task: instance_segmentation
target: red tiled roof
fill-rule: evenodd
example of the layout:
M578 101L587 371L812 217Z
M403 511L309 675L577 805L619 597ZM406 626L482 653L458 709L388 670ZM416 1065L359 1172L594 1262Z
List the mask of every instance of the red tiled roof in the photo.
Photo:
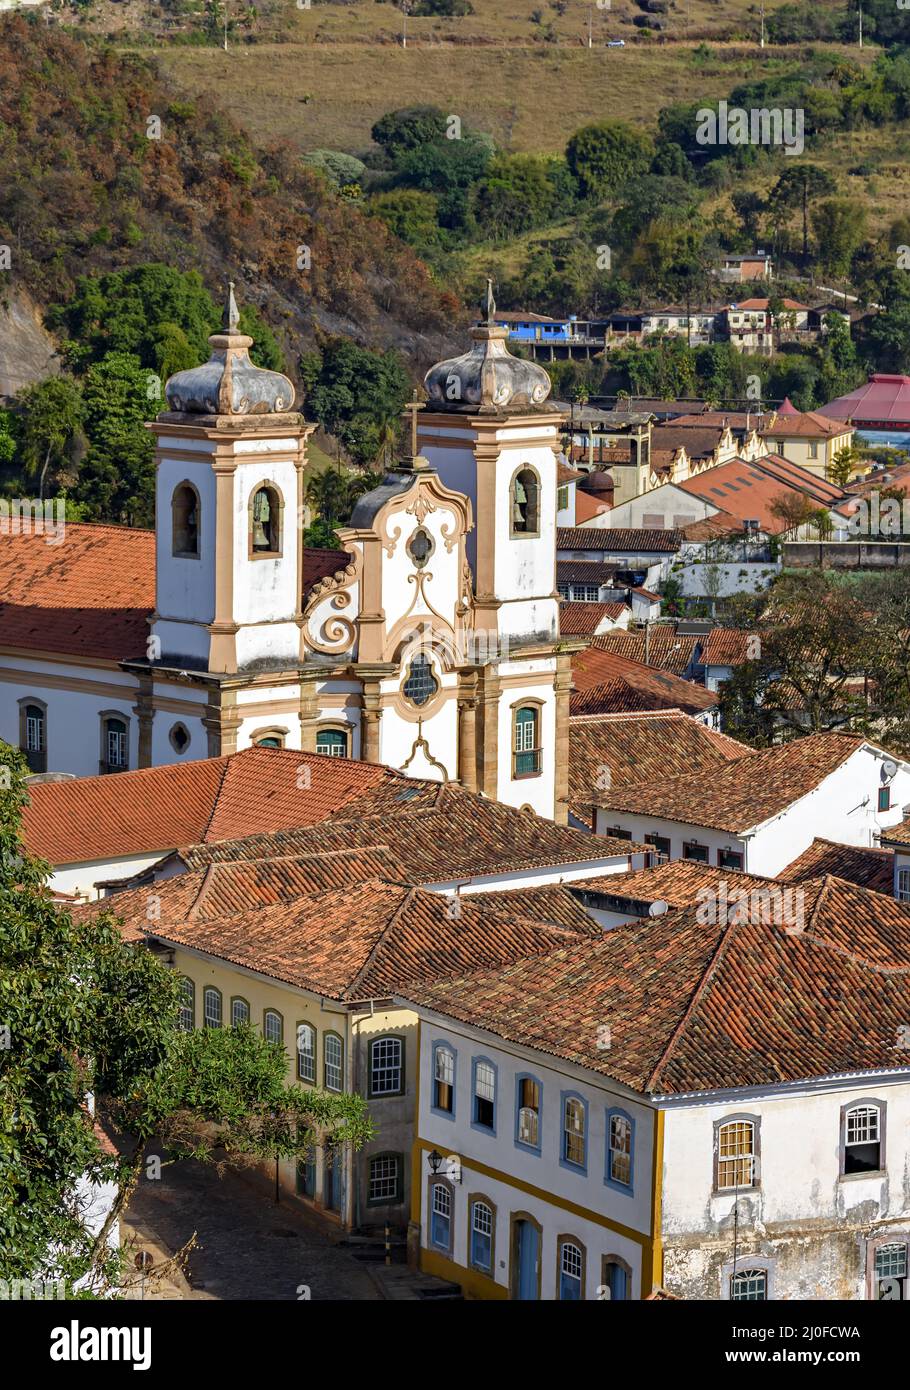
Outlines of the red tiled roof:
M754 636L744 629L724 628L714 628L700 642L699 664L705 666L738 666L749 660L749 641Z
M570 708L573 715L668 709L697 713L716 708L719 699L716 693L682 680L666 671L660 671L593 644L575 655L573 662L573 676L575 689L570 698Z
M629 605L623 602L573 602L562 602L559 612L560 630L561 635L593 636L602 622L606 619L616 622L629 610Z
M689 459L699 459L713 456L722 441L724 430L720 427L707 427L703 425L696 429L686 425L678 427L675 419L660 426L655 426L652 430L651 441L652 449L659 451L675 451L683 447Z
M562 458L557 458L557 481L558 485L567 484L578 480L584 476L582 472L569 466Z
M841 420L849 420L858 426L880 422L895 428L905 428L910 426L910 376L875 373L866 384L820 408L818 412L821 416Z
M442 883L505 871L627 857L643 847L622 840L590 835L450 785L426 784L435 788L434 801L425 803L418 794L421 785L404 779L406 786L375 795L359 814L353 806L341 817L297 829L250 836L227 843L189 845L179 850L182 861L192 869L214 862L319 853L331 849L379 846L390 848L409 882L419 884ZM375 812L379 794L386 801L380 814Z
M831 438L845 433L845 426L843 422L834 423L831 419L814 412L793 413L783 412L784 418L762 429L763 436L770 438Z
M688 493L701 498L734 517L741 523L746 520L758 520L762 531L774 535L786 529L788 524L772 512L772 504L782 497L811 496L817 490L783 479L778 468L770 469L763 467L763 462L747 462L737 458L680 482L678 486Z
M739 311L766 311L770 302L768 298L754 298L737 302L728 306L728 310ZM808 311L809 306L789 298L784 298L780 301L786 310L795 310Z
M575 498L575 517L578 524L588 521L595 517L600 516L611 509L610 500L603 495L592 495L577 487Z
M883 844L892 844L898 846L910 845L910 816L896 826L881 832L881 840Z
M63 540L58 545L46 534L7 534L0 537L0 646L26 647L30 650L89 656L115 661L144 655L149 634L148 621L155 607L155 537L153 531L66 522Z
M867 742L862 735L839 733L818 733L750 754L743 760L732 761L715 769L707 781L699 772L598 792L596 799L601 807L657 817L679 824L692 824L739 834L768 821L817 788L824 780Z
M609 898L609 906L641 916L648 915L647 909L655 902L664 902L671 910L681 910L700 902L699 894L706 890L716 891L723 882L728 890L779 887L785 876L774 879L687 860L674 860L647 868L602 877L575 885L573 890L585 901L594 898L601 901Z
M662 553L674 552L680 547L681 533L674 529L647 529L596 527L557 528L557 550L589 550L616 553L642 554L654 551Z
M275 857L271 859L219 862L154 882L157 915L153 923L149 919L150 886L131 888L71 909L74 918L90 918L109 910L124 922L124 934L130 939L141 939L147 930L235 915L281 902L382 877L402 879L401 866L388 848L382 846L325 852L318 855Z
M752 755L753 749L700 723L691 716L675 709L646 714L632 713L580 716L570 718L570 759L569 798L583 805L595 801L597 789L609 785L610 789L698 771L705 773L736 759Z
M287 983L345 1001L386 997L394 990L426 977L437 978L483 967L504 965L523 955L538 954L579 939L579 932L550 926L512 914L487 912L464 896L455 904L449 896L390 881L376 879L215 919L196 920L147 931L150 937L192 948Z
M303 568L302 591L305 596L320 579L335 575L339 571L343 572L351 562L351 556L342 549L317 548L305 546L303 556Z
M692 663L699 638L694 636L678 634L673 624L651 625L647 635L645 630L617 631L601 634L595 638L592 645L658 669L668 671L681 677Z
M409 781L401 774L381 766L290 750L256 747L218 758L65 781L29 784L29 803L23 817L25 843L29 852L56 865L167 851L186 843L215 841L318 822L390 780L398 787ZM299 776L302 767L309 768L309 778Z
M808 848L781 873L780 877L792 883L830 875L876 892L893 895L894 854L890 850L846 845L817 837Z
M400 992L408 1004L466 1023L495 1036L606 1075L643 1094L668 1095L782 1083L868 1071L891 1071L903 1064L894 1042L910 1011L910 910L882 896L829 877L794 888L790 911L801 916L787 927L769 922L761 904L709 924L697 908L615 927L597 940L568 945L551 953L455 979L421 983ZM603 1048L604 1025L610 1029L610 1047Z

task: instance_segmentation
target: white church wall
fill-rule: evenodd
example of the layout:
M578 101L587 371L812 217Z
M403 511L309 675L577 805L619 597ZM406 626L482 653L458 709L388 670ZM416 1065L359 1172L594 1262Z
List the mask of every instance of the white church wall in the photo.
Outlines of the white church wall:
M209 624L214 618L215 590L215 567L214 560L216 513L215 480L210 457L213 446L209 441L181 440L181 451L200 452L199 463L169 457L165 451L159 465L156 487L156 606L161 618L183 618ZM184 481L193 485L199 496L198 536L199 540L199 557L181 557L172 554L173 538L172 502L175 491ZM156 630L162 638L163 649L190 653L184 644L172 646L170 642L180 636L179 632L169 633L165 641L160 621Z
M497 799L513 806L531 806L539 815L552 819L555 800L556 742L556 699L552 683L555 676L555 659L543 659L529 670L529 663L506 662L500 665L500 676L504 682L498 720L499 763ZM537 776L513 777L513 718L515 707L525 701L540 703L539 732L541 751L541 771Z
M291 454L296 445L291 439L269 441L241 441L235 446L237 453L253 452L265 455L242 463L236 473L234 525L234 616L239 624L275 623L282 618L289 619L287 627L280 627L282 637L276 641L273 630L271 638L263 638L268 648L262 654L273 657L278 649L286 650L289 660L296 658L297 650L294 644L283 647L284 633L298 635L292 620L298 605L297 522L297 469L290 458L267 458L267 452ZM277 558L251 557L249 551L250 504L253 494L266 483L279 489L284 505L281 524L281 554ZM253 651L247 648L246 659L255 659ZM238 633L238 650L242 633Z
M530 634L555 635L558 630L557 602L550 596L555 592L556 496L556 456L549 445L530 444L524 448L511 448L503 452L499 462L499 486L496 493L494 596L504 602L499 614L500 630L503 637L521 637ZM512 534L512 477L525 466L535 470L540 480L539 534L525 536ZM511 444L525 434L539 438L539 429L509 430L507 436ZM548 429L555 439L555 428Z
M129 766L138 766L138 723L134 711L136 688L133 679L124 672L67 663L27 663L22 659L6 657L0 676L0 738L14 747L20 747L19 700L31 697L46 705L47 771L70 773L81 776L98 775L101 761L101 714L110 712L124 716L129 730ZM78 688L65 688L69 681Z
M441 480L445 486L468 497L471 503L475 526L466 539L466 554L472 569L476 574L477 496L476 461L473 451L473 434L467 429L454 425L445 429L445 437L452 442L445 447L436 447L428 443L420 442L421 453L438 473ZM443 432L434 427L434 432Z

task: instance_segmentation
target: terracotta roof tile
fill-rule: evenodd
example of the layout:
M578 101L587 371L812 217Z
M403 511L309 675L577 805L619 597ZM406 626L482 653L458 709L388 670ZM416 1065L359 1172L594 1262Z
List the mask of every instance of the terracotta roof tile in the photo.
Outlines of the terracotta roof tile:
M572 714L594 714L669 709L698 713L717 708L718 695L668 673L619 655L600 646L590 645L573 658L573 678L575 685L570 704Z
M629 609L629 605L623 602L574 602L562 602L559 613L560 629L561 635L593 636L602 622L606 620L617 622Z
M586 941L495 969L409 987L400 996L409 1003L470 1024L506 1040L562 1058L615 1079L641 1093L677 1094L781 1083L861 1071L890 1071L908 1063L894 1047L910 1011L910 910L876 893L827 877L798 887L802 931L768 922L762 905L708 924L703 911L691 909L613 928L597 941ZM610 1048L602 1048L603 1025L610 1027Z
M802 854L782 871L780 877L791 883L830 875L871 890L889 895L893 895L894 854L889 850L840 844L826 839L816 838Z
M67 522L62 542L53 544L47 534L7 534L0 536L0 645L115 660L144 656L148 637L148 621L155 607L155 539L153 531Z
M611 789L694 772L706 772L753 753L753 749L705 726L689 715L677 710L667 710L645 714L628 713L571 717L570 722L570 763L569 800L590 804L596 797L592 794L608 780Z
M682 677L694 660L698 637L678 633L672 624L651 625L647 634L643 629L605 633L596 637L592 645L615 654Z
M557 528L557 550L588 550L635 555L651 552L675 552L680 547L681 533L674 529L649 529L594 527Z
M867 742L860 734L821 733L792 740L782 745L751 753L747 758L726 763L714 769L708 778L699 772L596 793L597 804L606 808L653 816L678 823L702 826L739 834L781 814L790 804L806 796Z
M439 977L514 960L519 956L546 951L569 940L579 940L578 933L525 920L517 914L491 914L464 897L454 903L451 897L391 881L374 880L278 903L223 918L197 920L148 932L152 937L199 950L282 981L341 1000L383 997L412 981Z
M724 628L714 628L700 642L699 664L703 666L735 666L743 664L749 660L749 640L753 635L744 629Z
M393 770L360 762L286 750L256 747L228 756L109 775L31 784L23 821L28 851L57 865L171 850L184 843L206 842L303 825L320 820L384 784L421 788ZM309 769L308 785L300 774L302 767Z
M910 845L910 816L896 826L883 831L881 837L882 844L887 844L899 846Z
M419 884L442 883L518 869L582 863L626 856L642 847L572 829L449 785L437 786L437 804L428 808L417 799L396 804L390 799L381 814L355 814L351 807L345 820L337 816L320 824L227 842L189 845L179 851L186 866L194 868L221 861L319 853L331 849L389 846L400 864L406 881Z

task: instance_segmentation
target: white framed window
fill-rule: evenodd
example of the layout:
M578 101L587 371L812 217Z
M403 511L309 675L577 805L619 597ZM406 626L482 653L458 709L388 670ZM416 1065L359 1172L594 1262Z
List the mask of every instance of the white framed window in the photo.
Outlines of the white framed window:
M281 1045L283 1044L283 1020L280 1014L274 1010L265 1010L264 1017L263 1033L267 1041Z
M304 1022L297 1025L297 1071L298 1079L315 1085L316 1078L316 1032L312 1025Z
M439 1046L435 1049L434 1060L434 1085L433 1108L448 1114L454 1114L455 1052L446 1046Z
M756 1172L755 1123L747 1119L736 1119L717 1126L716 1151L716 1187L718 1191L749 1188L754 1185Z
M231 1001L231 1024L233 1028L244 1024L248 1024L250 1020L250 1007L248 1002L241 997L234 997Z
M768 1293L768 1273L766 1269L746 1269L735 1273L730 1279L730 1301L767 1301Z
M431 1194L431 1244L447 1251L451 1244L451 1230L452 1198L450 1189L443 1183L437 1182L432 1185Z
M340 1093L343 1089L343 1045L341 1037L334 1033L324 1033L324 1079L325 1089Z
M875 1253L873 1294L876 1299L887 1301L905 1300L907 1294L908 1274L908 1246L906 1242L895 1242L878 1246Z
M495 1124L496 1072L494 1065L483 1059L478 1059L474 1065L473 1124L492 1130Z
M180 987L181 991L178 1012L177 1026L182 1031L192 1031L195 1025L195 987L193 981L185 977L181 980Z
M576 1097L566 1097L564 1104L564 1128L563 1159L568 1164L583 1168L586 1161L586 1115L584 1103Z
M540 1147L540 1084L532 1077L520 1077L518 1083L518 1097L517 1142L536 1149Z
M39 753L44 751L45 743L45 719L43 711L38 706L28 706L25 715L25 725L26 733L25 748L27 752Z
M222 998L221 993L217 988L209 986L204 989L203 996L203 1010L204 1028L220 1028L222 1024Z
M316 752L321 755L339 758L348 758L348 736L343 730L329 729L317 730L316 747Z
M582 1249L572 1241L562 1241L560 1253L560 1283L559 1298L564 1301L580 1301L582 1296L582 1287L584 1268L584 1258Z
M402 1038L395 1037L374 1039L370 1044L370 1069L369 1092L370 1096L397 1095L403 1092L404 1047Z
M539 710L535 707L528 706L517 709L514 716L513 744L514 748L514 777L532 776L539 774L541 769L541 756L539 732L540 725Z
M910 867L903 867L898 869L897 874L897 899L900 901L910 901Z
M843 1151L843 1175L867 1172L880 1172L882 1167L883 1116L879 1105L866 1104L852 1106L846 1109L844 1116Z
M470 1257L472 1266L488 1273L492 1271L492 1249L494 1220L492 1208L485 1201L475 1200L471 1208L471 1238Z
M608 1175L610 1181L626 1186L631 1186L632 1178L632 1124L630 1119L622 1114L614 1113L610 1115L609 1138Z

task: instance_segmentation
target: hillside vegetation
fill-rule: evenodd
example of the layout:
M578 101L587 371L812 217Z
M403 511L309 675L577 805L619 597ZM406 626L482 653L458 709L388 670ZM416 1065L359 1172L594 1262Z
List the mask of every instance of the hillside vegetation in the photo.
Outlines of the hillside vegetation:
M404 346L418 358L432 358L449 328L456 302L435 286L422 263L375 219L367 218L285 144L259 150L238 123L210 96L182 97L150 56L118 53L44 24L36 15L0 17L0 241L11 246L11 270L0 273L0 285L28 289L41 305L68 300L79 276L152 262L198 271L217 296L229 275L239 282L238 298L257 307L278 333L292 365L298 342L313 342L316 326L371 344Z

